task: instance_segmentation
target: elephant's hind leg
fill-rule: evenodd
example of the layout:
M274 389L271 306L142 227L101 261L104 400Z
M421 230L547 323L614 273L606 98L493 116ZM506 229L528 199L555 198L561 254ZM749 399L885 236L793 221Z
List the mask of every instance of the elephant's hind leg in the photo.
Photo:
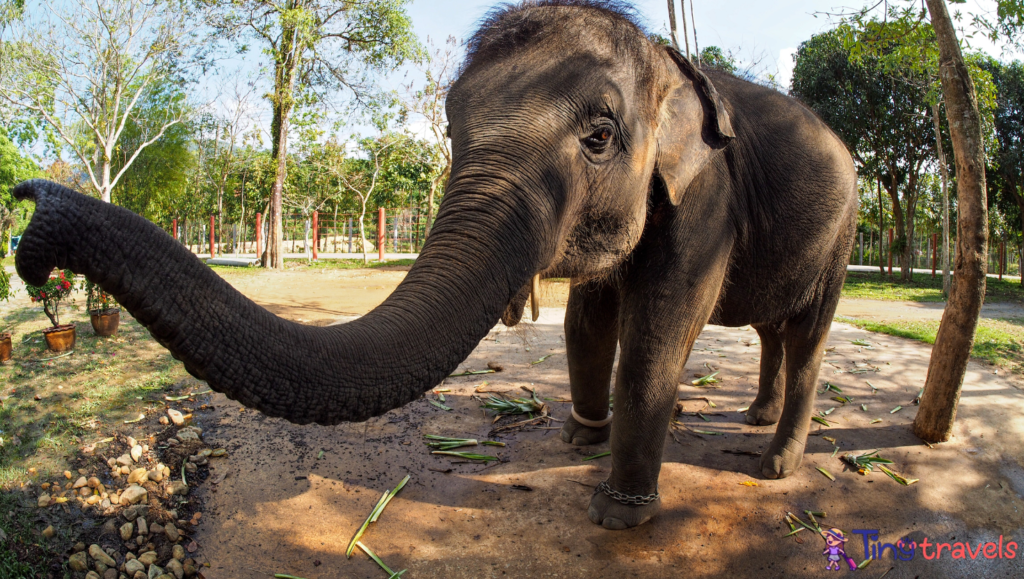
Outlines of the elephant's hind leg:
M831 323L837 306L845 272L837 270L832 276L818 301L804 313L788 320L783 331L783 340L785 352L785 389L783 410L774 436L768 448L762 455L760 462L762 474L769 479L784 478L794 473L801 465L816 395L815 388Z
M761 350L760 373L758 394L746 413L746 420L748 424L763 426L777 423L782 415L785 396L786 373L782 371L785 360L783 342L784 323L753 325L761 340Z
M570 289L565 321L566 340L571 394L575 413L586 421L598 424L608 417L610 382L618 338L618 317L619 301L618 288L610 283L592 282L579 284L574 282ZM611 432L611 423L596 427L583 424L570 414L562 428L561 437L564 442L579 446L595 444L608 440Z

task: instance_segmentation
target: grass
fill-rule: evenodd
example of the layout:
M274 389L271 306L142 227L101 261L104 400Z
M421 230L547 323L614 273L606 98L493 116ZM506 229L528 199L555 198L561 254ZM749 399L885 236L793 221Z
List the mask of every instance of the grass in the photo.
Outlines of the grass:
M936 302L943 302L941 274L932 279L930 272L919 272L914 274L913 282L901 282L897 278L881 277L877 272L851 272L847 273L842 293L843 297L895 301ZM1024 302L1024 287L1018 281L1000 280L991 277L987 279L986 303L1007 302Z
M980 319L972 352L973 356L1017 373L1024 371L1024 318L988 319ZM836 316L837 321L848 323L866 330L920 341L930 344L934 343L939 324L939 320L917 321L896 320L888 321L876 321Z

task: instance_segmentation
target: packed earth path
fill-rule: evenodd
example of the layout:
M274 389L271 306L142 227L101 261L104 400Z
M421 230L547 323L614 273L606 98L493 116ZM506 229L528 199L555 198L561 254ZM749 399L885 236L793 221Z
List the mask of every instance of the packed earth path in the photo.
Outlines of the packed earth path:
M202 570L206 578L266 577L279 572L309 579L335 577L384 577L388 575L358 549L346 559L346 546L384 492L408 474L412 479L361 538L392 570L408 569L407 577L761 577L824 576L823 539L808 531L789 536L787 511L808 522L805 511L825 512L822 528L838 527L847 534L846 552L859 564L865 559L863 530L878 530L871 543L896 543L899 538L951 544L936 560L933 546L910 561L895 561L889 550L857 575L880 577L1020 577L1024 570L1024 393L991 365L970 363L953 441L929 447L911 434L915 398L924 382L931 346L834 323L819 380L818 409L830 427L813 423L803 466L795 476L777 481L762 479L755 454L767 446L775 427L748 426L740 409L750 404L756 392L760 349L753 329L708 326L698 340L679 385L680 425L667 434L660 483L663 511L649 523L627 531L608 531L588 521L586 511L594 487L609 474L610 458L583 459L608 451L608 443L580 448L562 443L557 432L570 409L562 307L549 307L537 322L509 330L499 323L458 371L500 365L503 372L446 379L443 410L435 393L365 423L332 426L298 426L248 410L218 394L206 401L214 410L199 416L207 445L227 448L228 457L210 465L214 483L198 489L205 508L194 537L210 566ZM224 272L225 277L243 292L281 316L314 324L335 323L366 312L401 280L403 271ZM494 421L478 401L492 391L524 398L531 387L549 405L552 421L494 432L513 420ZM429 454L423 435L499 440L508 446L461 448L501 458L487 465ZM904 487L877 470L863 476L845 465L840 457L875 450L892 461L891 470L916 483ZM1017 543L1017 557L976 555L977 545ZM545 303L563 305L567 283L547 284ZM699 388L691 382L714 371L720 382ZM842 391L823 391L826 381Z

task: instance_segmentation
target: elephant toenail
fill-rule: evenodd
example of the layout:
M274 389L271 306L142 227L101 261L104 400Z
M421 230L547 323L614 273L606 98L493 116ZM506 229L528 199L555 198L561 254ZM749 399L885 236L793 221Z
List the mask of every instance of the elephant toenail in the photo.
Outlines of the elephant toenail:
M612 530L623 530L627 528L626 523L619 519L609 517L604 519L602 526L607 529Z
M598 511L594 506L590 506L588 510L588 517L593 523L597 524L601 524L601 515Z

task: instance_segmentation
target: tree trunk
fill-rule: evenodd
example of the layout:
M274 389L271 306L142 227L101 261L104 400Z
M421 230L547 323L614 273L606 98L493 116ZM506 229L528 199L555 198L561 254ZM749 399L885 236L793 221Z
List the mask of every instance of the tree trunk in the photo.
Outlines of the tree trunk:
M681 50L678 40L677 28L675 14L674 0L668 0L668 9L670 32L670 40L673 47L677 50Z
M884 215L882 191L881 180L878 176L876 180L879 211L878 219L880 236L879 237L879 250L878 254L880 274L883 278L885 275L885 270L883 246L884 232Z
M271 132L273 140L272 155L277 164L274 183L271 190L269 235L267 241L267 253L263 263L264 267L275 269L283 269L283 210L282 203L283 187L287 173L287 141L290 117L294 104L294 93L295 77L299 64L298 49L296 51L297 33L294 27L283 29L280 50L280 60L275 63L275 89L273 97L273 114Z
M359 218L359 225L361 249L363 256L364 265L368 265L368 255L366 249L366 239L364 221L366 210L366 199L360 196L361 204L361 212Z
M931 356L924 392L914 424L914 433L927 442L943 442L951 437L964 376L967 368L986 287L986 261L988 233L985 164L980 117L973 82L964 61L956 33L943 0L926 0L940 52L940 76L954 150L958 182L958 228L956 264L949 299L940 324Z

